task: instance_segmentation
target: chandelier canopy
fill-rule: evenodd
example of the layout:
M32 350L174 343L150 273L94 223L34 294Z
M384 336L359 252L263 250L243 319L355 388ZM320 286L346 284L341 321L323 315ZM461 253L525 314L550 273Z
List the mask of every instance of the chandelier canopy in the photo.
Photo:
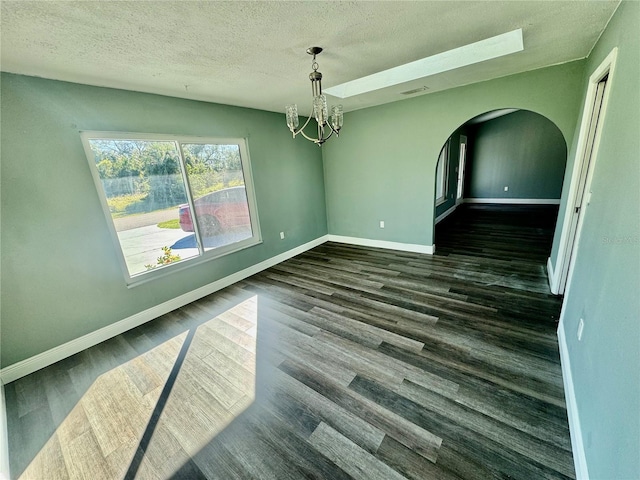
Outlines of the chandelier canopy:
M301 128L297 129L299 125L298 111L296 104L291 104L286 106L286 117L287 125L295 138L298 134L320 146L335 133L337 137L343 125L343 105L338 105L331 107L331 116L329 119L326 97L322 92L321 80L323 75L318 70L319 67L315 57L324 50L320 47L311 47L307 49L307 53L313 56L312 65L312 71L309 75L312 85L312 110L307 120ZM317 124L317 138L310 137L304 131L310 122L313 117Z

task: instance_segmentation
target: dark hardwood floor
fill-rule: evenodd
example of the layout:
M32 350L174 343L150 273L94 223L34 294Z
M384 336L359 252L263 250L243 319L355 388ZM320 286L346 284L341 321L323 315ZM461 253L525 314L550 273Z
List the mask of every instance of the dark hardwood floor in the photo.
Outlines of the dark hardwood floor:
M335 479L574 479L574 473L555 329L561 301L548 293L544 266L550 247L555 211L548 208L497 209L466 206L437 226L436 256L327 243L225 289L6 386L6 395L12 478L48 479L77 478L291 479L314 478Z

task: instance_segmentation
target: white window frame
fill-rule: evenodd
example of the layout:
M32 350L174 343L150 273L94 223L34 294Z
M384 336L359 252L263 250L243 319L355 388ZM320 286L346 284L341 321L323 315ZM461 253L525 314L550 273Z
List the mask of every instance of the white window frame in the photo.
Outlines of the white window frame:
M247 139L243 138L226 138L140 133L103 131L82 131L80 134L90 168L116 251L126 284L130 288L177 271L192 267L253 246L262 243L260 226ZM182 144L203 144L238 145L239 149L252 231L252 237L216 248L205 251L201 244L196 219L192 218L199 251L198 256L179 261L162 267L131 275L128 269L125 258L110 211L91 147L90 141L98 139L110 140L153 141L175 142L180 160L185 192L192 212L195 212L192 195L186 173Z
M435 198L436 207L446 202L448 193L448 179L450 144L451 139L449 137L439 154L436 169L435 177L436 177L435 190L436 200ZM439 187L442 195L438 196ZM438 171L441 164L442 166L442 170Z

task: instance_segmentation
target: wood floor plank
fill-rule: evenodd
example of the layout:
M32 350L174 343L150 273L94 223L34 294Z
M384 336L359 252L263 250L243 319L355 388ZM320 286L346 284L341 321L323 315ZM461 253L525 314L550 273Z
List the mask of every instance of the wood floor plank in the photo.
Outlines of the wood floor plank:
M300 364L308 364L320 369L342 385L347 386L353 379L357 373L346 363L318 352L312 339L291 337L284 339L287 335L280 329L277 333L279 336L278 340L274 342L274 348L283 355L285 359L291 359Z
M401 359L428 372L449 372L449 379L456 378L460 375L478 378L503 388L508 389L556 406L565 409L563 391L559 386L525 376L512 375L507 371L496 366L491 366L468 357L456 358L455 352L450 349L443 351L432 352L425 349L418 354L397 349L393 345L382 343L378 350L398 359Z
M294 480L305 477L299 467L291 463L274 449L270 442L257 435L251 425L250 420L244 417L240 417L221 434L218 440L239 462L245 472L245 478Z
M184 361L184 371L182 379L186 382L190 382L196 385L200 385L202 390L206 391L208 395L215 399L224 409L229 409L236 404L238 400L247 394L253 394L253 383L246 382L246 380L251 380L251 376L245 379L245 383L242 384L242 390L234 386L234 382L229 381L222 372L209 364L194 356L187 356Z
M352 339L365 339L368 343L377 347L384 341L397 346L410 350L421 351L425 343L410 339L403 336L376 326L347 317L318 307L315 307L309 312L322 322L323 329L344 337Z
M131 423L131 419L136 419L139 409L126 395L124 399L117 394L126 390L118 386L117 379L108 375L100 377L83 397L81 403L94 436L103 456L107 456L124 444L137 439L136 427Z
M66 418L59 425L56 431L58 438L62 445L66 445L91 430L91 425L84 408L79 402L71 410Z
M407 420L426 429L439 432L443 435L442 443L463 452L467 456L480 463L489 457L497 470L508 476L519 476L526 475L526 478L565 479L570 477L538 463L527 455L522 455L507 447L494 443L485 435L463 426L457 422L449 422L441 415L431 410L424 409L414 402L371 381L362 380L352 382L350 388Z
M251 394L255 388L255 370L251 371L238 364L218 350L213 349L210 354L201 359L202 362L210 367L215 372L223 378L238 391L244 394Z
M289 396L295 401L307 407L318 421L323 421L361 447L372 453L377 450L384 436L384 432L364 419L332 401L312 388L302 383L278 369L274 369L270 374L270 390ZM270 398L275 394L271 393Z
M362 480L406 480L406 478L390 467L359 447L326 424L322 422L311 436L309 440L312 445L320 452L333 461L355 479Z
M149 363L147 359L143 356L133 358L131 361L125 363L122 367L124 371L129 377L140 393L143 396L163 385L165 379L158 375L154 369Z
M256 354L239 345L211 329L203 329L207 333L201 337L202 342L207 343L210 349L208 354L214 350L218 351L232 360L250 372L255 370Z
M237 480L256 479L257 477L251 475L242 464L242 458L232 454L222 443L218 438L208 443L197 453L193 457L193 461L208 480Z
M105 480L111 479L112 475L103 456L102 451L92 430L91 429L67 443L60 444L61 446L69 474L69 478L73 480L77 479L82 480L86 479Z
M360 366L356 371L367 377L383 380L392 377L388 384L400 384L404 379L408 379L427 388L439 391L456 392L459 388L458 384L447 379L433 374L388 356L380 354L378 350L367 349L362 347L358 344L328 332L322 332L313 337L325 351L335 351L340 355L350 358L350 364ZM371 366L377 365L380 370L386 371L386 375L382 375Z
M302 368L286 360L279 368L285 372L328 398L342 407L370 423L429 460L436 462L437 451L441 443L442 439L425 429L405 420L404 418L372 401L354 392L339 385L311 368Z
M262 311L263 315L260 318L274 321L308 336L314 336L321 328L309 322L306 317L304 321L287 313L281 309L274 308L271 302L263 302Z
M529 478L525 474L517 476L512 476L499 470L499 466L493 462L478 458L468 454L465 450L459 446L451 447L448 442L444 442L440 449L437 464L447 471L449 471L463 479L476 480L510 480L514 478Z
M47 406L47 400L45 391L40 381L37 373L20 379L15 384L15 389L18 412L18 416L22 417L35 410Z
M458 404L454 401L422 388L411 388L406 382L394 390L398 394L423 406L428 410L454 421L460 425L483 435L495 442L515 451L566 475L572 475L573 465L571 459L565 455L557 456L557 445L551 445L548 440L532 436L500 421L500 419L489 417L473 409ZM352 383L362 381L367 381L356 377Z
M38 457L31 462L24 472L22 476L25 480L30 479L36 480L47 479L64 480L70 478L57 434L53 434L39 453Z
M515 395L508 391L492 388L490 393L486 391L486 386L476 382L471 386L464 383L455 395L450 396L451 400L478 413L497 420L516 429L564 450L570 454L571 446L566 417L566 411L560 410L556 415L552 411L553 407L534 403L519 395ZM431 394L423 387L406 380L399 389L405 397L420 403Z
M385 436L379 448L375 453L376 457L408 479L419 480L460 480L460 477L449 471L443 468L440 460L434 463L417 454L409 448L398 442L389 436Z
M320 451L315 449L306 441L298 435L296 430L288 428L288 424L277 418L264 408L255 408L250 413L251 424L256 436L295 465L296 469L300 471L301 478L327 478L348 480L353 478ZM316 426L312 432L318 431Z
M188 403L196 394L202 396L202 392L195 390L192 394L182 393L179 387L175 392L181 392L168 402L163 415L168 419L166 427L180 444L181 448L191 456L195 455L211 437L223 429L233 418L224 408L213 400L209 403L211 411L218 412L213 419L202 411L201 406L193 406Z

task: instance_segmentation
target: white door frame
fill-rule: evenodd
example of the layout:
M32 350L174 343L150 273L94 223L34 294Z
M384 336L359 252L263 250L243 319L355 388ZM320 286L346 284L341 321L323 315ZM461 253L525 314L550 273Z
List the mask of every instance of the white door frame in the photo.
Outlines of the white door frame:
M457 170L458 176L457 174L456 195L455 204L456 206L462 203L464 198L464 179L466 162L467 154L467 136L463 135L460 135L459 144L459 157Z
M555 294L563 294L570 278L571 257L575 254L580 235L586 204L576 212L576 207L581 205L582 198L578 198L580 191L584 191L584 195L588 200L590 196L590 187L598 152L602 129L605 119L617 54L617 46L607 56L591 75L589 79L577 144L574 164L571 176L571 182L569 186L568 197L561 233L557 260L554 271L549 276L551 292ZM586 151L588 145L589 129L593 114L597 88L601 80L608 75L607 86L603 95L598 124L593 141L593 146L587 173L584 178L585 186L583 190L580 188L581 174L585 161L589 161L589 156ZM573 222L577 222L577 227L573 229ZM547 264L551 267L551 258Z

